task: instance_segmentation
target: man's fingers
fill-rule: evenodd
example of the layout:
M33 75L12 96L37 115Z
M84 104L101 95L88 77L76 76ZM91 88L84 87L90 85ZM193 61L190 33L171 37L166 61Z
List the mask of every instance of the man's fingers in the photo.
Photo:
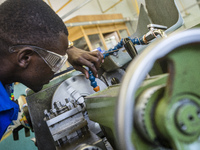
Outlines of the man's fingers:
M86 75L86 78L90 78L89 77L88 71L82 66L87 66L93 73L94 76L97 77L97 71L100 67L100 66L103 61L103 53L102 55L99 51L87 52L83 50L78 49L74 47L73 49L69 49L68 52L67 51L69 57L68 60L70 63L75 69L80 71Z
M95 63L93 63L89 60L82 58L79 59L79 64L82 64L83 66L87 66L93 73L96 78L97 76L97 70L98 68L93 64ZM83 68L82 66L79 66L77 69L79 68L80 70L80 67ZM83 71L79 70L80 71L82 72ZM85 74L84 71L83 73ZM76 69L76 68L75 67L75 69Z
M99 52L90 52L88 57L86 59L93 63L94 63L95 66L97 70L100 68L101 64L103 61L103 54L102 54Z
M101 60L101 64L103 62L104 58L103 54L101 52L97 51L92 51L94 52L90 52L90 54L96 57Z
M87 70L83 67L79 66L75 66L74 69L75 69L82 72L84 75L85 73L86 78L89 79L89 74Z
M98 51L89 52L92 53L90 54L97 57L101 59L105 58L104 57L102 53Z
M92 71L94 76L97 77L98 77L97 74L97 70L98 68L93 64L95 63L91 63L91 62L86 60L85 63L86 63L85 66L86 66Z

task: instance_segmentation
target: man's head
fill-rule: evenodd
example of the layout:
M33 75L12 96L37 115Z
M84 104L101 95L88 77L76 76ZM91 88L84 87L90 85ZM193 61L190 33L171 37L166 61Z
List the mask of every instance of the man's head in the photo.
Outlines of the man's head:
M6 0L0 7L0 57L2 57L5 66L2 71L7 72L7 78L5 78L5 74L0 76L0 80L5 83L9 82L8 79L12 82L16 81L20 82L24 84L35 91L40 90L44 84L48 82L52 77L53 73L49 67L44 61L34 48L34 46L49 50L61 55L65 55L68 44L67 38L68 34L66 27L62 21L55 13L46 3L41 0ZM12 47L14 47L18 50L12 53L8 50ZM10 74L13 73L13 75Z

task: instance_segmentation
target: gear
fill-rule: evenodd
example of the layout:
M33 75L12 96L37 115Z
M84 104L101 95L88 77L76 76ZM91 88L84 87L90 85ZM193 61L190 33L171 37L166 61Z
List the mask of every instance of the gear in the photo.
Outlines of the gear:
M155 132L154 121L153 123L154 117L154 113L155 109L154 109L157 103L156 99L158 99L154 97L160 96L160 92L163 88L164 86L162 85L158 85L160 86L156 86L146 89L137 99L135 107L135 113L134 111L136 122L135 120L136 126L136 127L142 135L147 141L152 142L157 145L158 144L156 141L157 136Z

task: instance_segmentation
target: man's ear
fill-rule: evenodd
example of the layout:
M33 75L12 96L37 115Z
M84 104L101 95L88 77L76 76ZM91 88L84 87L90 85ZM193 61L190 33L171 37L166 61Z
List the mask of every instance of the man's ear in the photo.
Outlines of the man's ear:
M31 61L33 56L33 50L27 47L25 48L24 48L18 51L20 52L17 53L17 57L18 65L23 68L27 68Z

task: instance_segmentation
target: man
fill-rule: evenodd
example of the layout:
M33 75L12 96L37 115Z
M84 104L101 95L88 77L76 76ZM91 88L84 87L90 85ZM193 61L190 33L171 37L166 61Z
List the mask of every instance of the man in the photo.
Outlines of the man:
M43 85L48 83L52 79L55 72L61 68L67 59L68 54L68 60L74 68L82 72L89 78L89 74L83 65L90 68L95 76L97 76L97 72L103 59L103 55L99 52L87 52L74 47L68 48L68 32L63 22L47 4L41 0L8 0L0 5L0 91L0 139L13 119L17 119L18 106L9 99L10 93L12 98L12 91L9 87L9 91L5 89L6 85L16 82L20 82L36 92L42 89Z

